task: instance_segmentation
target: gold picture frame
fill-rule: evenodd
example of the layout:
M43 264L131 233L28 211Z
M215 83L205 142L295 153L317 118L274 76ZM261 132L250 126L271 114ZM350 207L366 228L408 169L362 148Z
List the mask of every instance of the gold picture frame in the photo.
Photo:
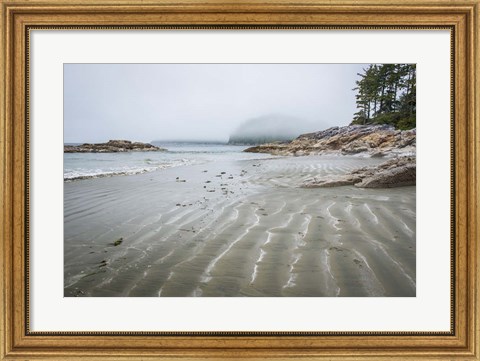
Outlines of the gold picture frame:
M0 153L2 163L0 189L2 225L0 247L2 269L1 288L0 360L19 359L102 359L107 360L130 359L215 359L238 358L251 359L280 358L369 360L378 359L413 359L480 360L480 348L478 243L478 219L479 185L476 178L479 162L479 44L479 0L463 1L418 0L414 1L368 0L353 1L343 0L301 0L296 2L279 0L250 1L182 0L164 1L102 0L0 0L2 18L0 63L2 78L0 104ZM447 332L152 332L34 332L29 330L29 221L28 206L29 172L29 93L28 58L29 30L47 28L69 29L96 28L145 29L159 27L180 28L280 28L285 27L390 29L395 28L418 29L450 29L452 36L452 125L454 129L452 143L452 278L451 331Z

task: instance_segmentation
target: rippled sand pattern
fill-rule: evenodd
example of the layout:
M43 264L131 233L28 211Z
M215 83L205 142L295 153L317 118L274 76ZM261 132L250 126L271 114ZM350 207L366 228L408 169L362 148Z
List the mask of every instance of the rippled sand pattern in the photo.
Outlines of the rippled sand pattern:
M200 166L190 166L141 175L85 180L65 184L65 296L327 296L416 296L415 214L415 187L388 189L358 189L354 187L305 189L297 187L312 177L345 172L358 167L374 163L379 160L341 157L300 157L252 161L218 162ZM115 247L114 242L121 238L123 242Z

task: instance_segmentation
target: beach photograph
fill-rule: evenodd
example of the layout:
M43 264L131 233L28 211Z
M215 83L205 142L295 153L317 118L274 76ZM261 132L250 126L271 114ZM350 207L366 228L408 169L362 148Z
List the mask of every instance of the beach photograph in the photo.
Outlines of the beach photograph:
M63 158L64 232L64 297L416 297L416 64L240 64L64 64L64 154Z

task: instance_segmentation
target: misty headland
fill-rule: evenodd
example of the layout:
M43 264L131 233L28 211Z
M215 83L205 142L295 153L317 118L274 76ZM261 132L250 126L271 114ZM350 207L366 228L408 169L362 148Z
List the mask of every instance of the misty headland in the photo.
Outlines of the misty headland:
M416 295L416 203L415 170L416 137L412 99L414 71L401 63L391 68L373 64L363 65L353 79L357 86L353 103L358 111L344 124L316 121L300 112L259 112L232 123L227 137L220 136L212 124L209 132L190 128L182 134L165 131L165 137L151 131L150 140L130 134L113 132L101 139L70 139L76 149L89 149L84 152L64 152L64 295L68 297L136 297L231 296L374 297L411 297ZM147 151L108 151L108 139L127 139L133 142L112 141L122 149L140 140ZM352 79L348 79L348 94L352 97ZM306 75L315 67L306 67Z
M256 145L273 142L286 142L291 141L302 134L312 132L316 130L317 125L313 122L307 120L279 114L273 114L269 115L265 115L249 119L241 123L229 137L228 144L245 145Z

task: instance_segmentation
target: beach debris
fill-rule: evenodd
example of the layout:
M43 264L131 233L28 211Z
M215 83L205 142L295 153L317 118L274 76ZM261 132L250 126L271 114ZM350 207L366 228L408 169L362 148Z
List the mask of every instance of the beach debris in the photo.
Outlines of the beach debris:
M113 246L117 246L121 244L123 242L123 238L122 237L113 242Z
M83 290L79 289L75 289L72 293L72 294L74 297L78 297L86 294L85 293Z
M107 264L108 264L106 260L102 260L100 263L99 267L98 265L99 268L107 266Z
M333 246L335 247L330 247L329 250L334 250L338 252L343 252L343 249L342 249L338 247L337 247Z
M356 259L354 259L353 262L360 268L364 267L362 266L362 262L360 260Z

